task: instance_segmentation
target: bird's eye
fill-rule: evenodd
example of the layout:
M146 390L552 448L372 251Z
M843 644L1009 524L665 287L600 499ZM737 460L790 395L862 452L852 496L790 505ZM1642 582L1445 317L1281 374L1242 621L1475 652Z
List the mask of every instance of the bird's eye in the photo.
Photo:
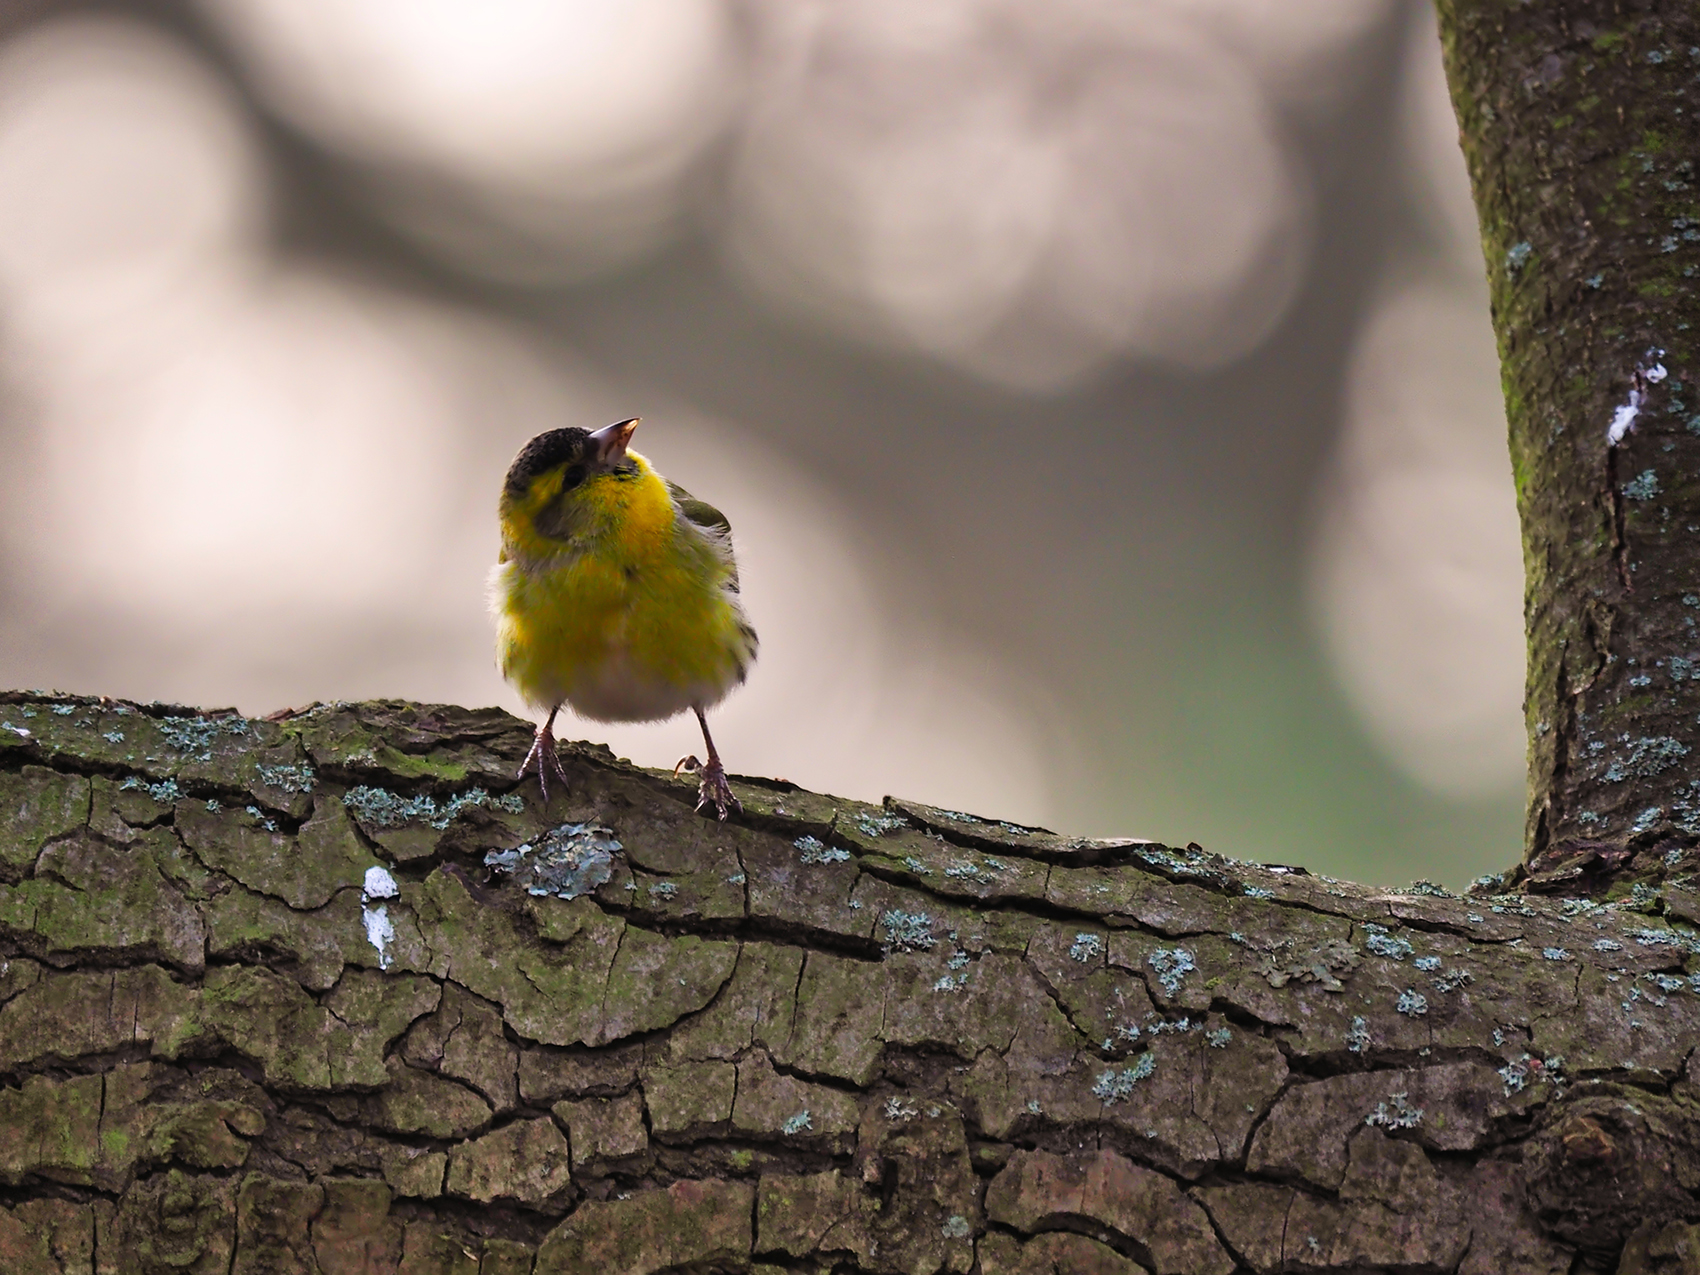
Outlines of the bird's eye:
M561 491L569 491L582 483L586 476L586 467L581 464L575 464L568 467L563 474Z

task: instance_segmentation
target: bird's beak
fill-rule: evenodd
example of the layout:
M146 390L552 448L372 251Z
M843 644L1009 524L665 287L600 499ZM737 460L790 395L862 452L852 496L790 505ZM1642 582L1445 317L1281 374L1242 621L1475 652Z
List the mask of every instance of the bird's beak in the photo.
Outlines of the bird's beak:
M612 467L624 458L630 438L641 418L631 418L605 427L589 434L589 440L595 449L593 454L598 464Z

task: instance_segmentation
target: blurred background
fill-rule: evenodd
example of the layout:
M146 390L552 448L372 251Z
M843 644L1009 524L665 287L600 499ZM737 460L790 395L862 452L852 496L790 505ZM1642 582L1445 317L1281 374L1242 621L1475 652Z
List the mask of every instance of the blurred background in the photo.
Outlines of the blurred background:
M513 452L538 430L643 416L635 446L731 517L763 659L714 720L730 768L873 800L888 792L1081 834L1143 835L1390 885L1424 877L1455 886L1518 857L1522 776L1520 555L1479 244L1429 10L1412 0L490 0L131 0L109 5L12 0L0 11L0 683L265 711L320 699L396 696L523 709L494 672L482 580L496 550L493 501ZM569 726L645 764L668 765L698 744L689 718L643 727Z

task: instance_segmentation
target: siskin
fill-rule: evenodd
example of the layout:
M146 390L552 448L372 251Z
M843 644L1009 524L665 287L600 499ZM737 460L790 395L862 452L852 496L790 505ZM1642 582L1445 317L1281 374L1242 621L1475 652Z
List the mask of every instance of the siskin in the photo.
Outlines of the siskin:
M713 808L722 821L738 805L709 732L704 712L744 681L759 642L742 609L729 523L720 512L660 476L643 456L627 449L637 418L591 432L569 427L542 433L523 446L507 473L499 504L502 549L490 582L490 604L497 623L497 660L502 673L530 705L548 711L518 776L536 768L545 800L550 773L566 784L552 729L562 705L595 721L660 721L691 708L701 725L708 761L686 756L675 770L700 771L698 812Z

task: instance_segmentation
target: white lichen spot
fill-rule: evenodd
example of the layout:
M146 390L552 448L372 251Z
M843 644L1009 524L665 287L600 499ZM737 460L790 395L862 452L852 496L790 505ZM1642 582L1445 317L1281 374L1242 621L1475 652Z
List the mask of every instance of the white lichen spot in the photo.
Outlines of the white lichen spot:
M1653 362L1650 367L1645 360L1635 368L1631 376L1631 386L1625 402L1616 408L1606 434L1607 446L1616 447L1631 432L1644 403L1650 386L1664 380L1668 374L1662 363ZM1647 360L1656 360L1665 353L1661 348L1648 351Z
M381 866L374 866L367 869L365 873L362 892L365 900L396 898L399 894L399 886L389 871Z
M1407 988L1400 996L1396 1005L1397 1012L1401 1014L1414 1017L1426 1015L1428 1008L1426 997L1415 991L1415 989Z
M943 1224L941 1230L945 1238L952 1239L966 1239L971 1237L973 1233L972 1228L964 1216L958 1215L951 1215Z
M376 906L366 906L363 910L363 922L367 940L377 952L381 969L388 969L392 959L388 951L388 945L395 940L395 930L384 905L380 904Z
M794 1135L806 1130L812 1130L812 1119L810 1111L805 1109L785 1121L781 1127L783 1133L787 1135Z

